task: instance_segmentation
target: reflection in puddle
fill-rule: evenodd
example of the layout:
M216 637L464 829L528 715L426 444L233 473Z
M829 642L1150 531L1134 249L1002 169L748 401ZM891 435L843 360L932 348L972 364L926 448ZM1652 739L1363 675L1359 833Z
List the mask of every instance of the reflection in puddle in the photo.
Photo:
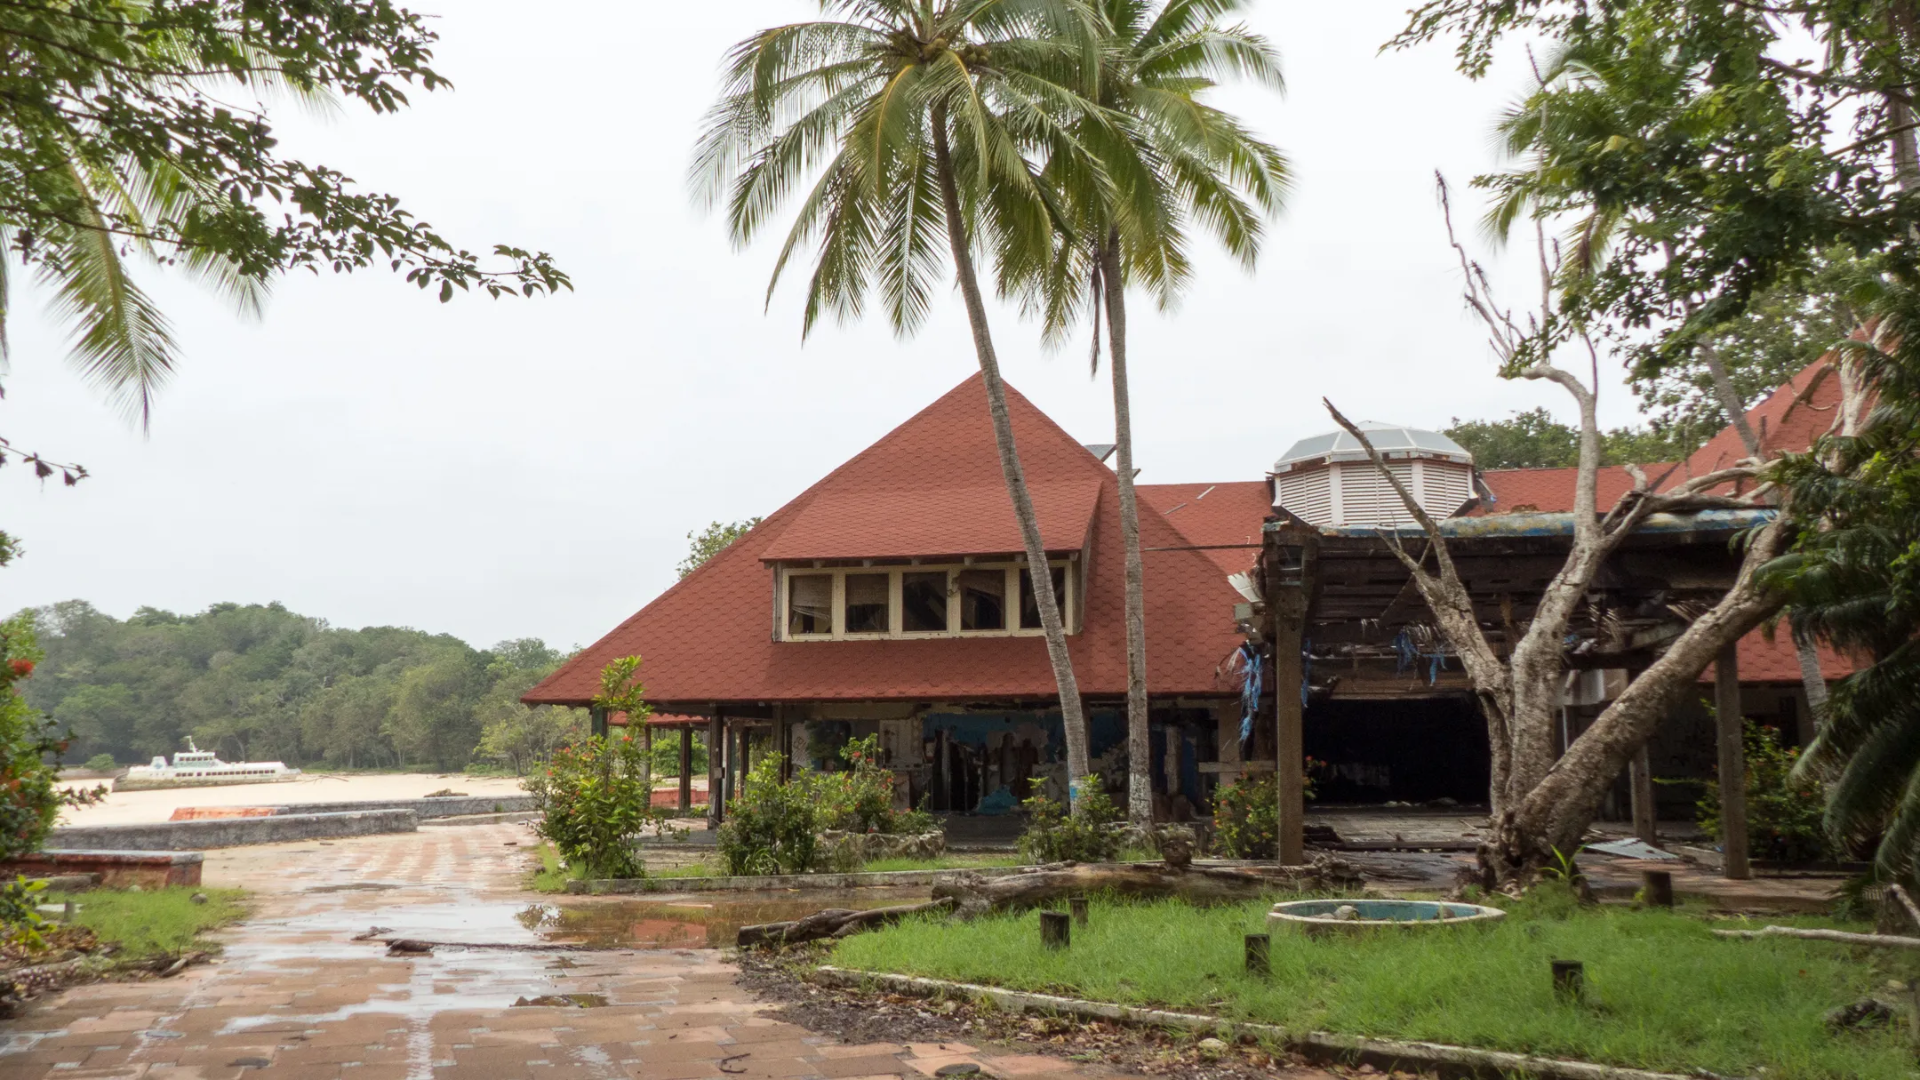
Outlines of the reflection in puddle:
M590 993L578 993L576 994L552 994L535 997L521 997L513 1003L513 1007L567 1007L590 1008L603 1007L609 1003L605 995Z
M744 893L707 900L626 900L564 906L533 904L518 913L516 921L549 941L591 948L731 948L741 926L800 918L830 908L866 909L925 900L926 889L871 889L768 893Z

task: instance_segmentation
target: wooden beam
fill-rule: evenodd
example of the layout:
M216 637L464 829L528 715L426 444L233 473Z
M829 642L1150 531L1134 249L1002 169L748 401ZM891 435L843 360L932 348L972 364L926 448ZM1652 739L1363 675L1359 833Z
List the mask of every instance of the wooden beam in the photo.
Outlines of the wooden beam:
M1715 703L1718 750L1718 772L1725 878L1733 880L1745 880L1751 877L1748 851L1743 720L1737 658L1737 643L1729 643L1718 655L1715 665Z
M1262 557L1263 598L1270 616L1268 634L1274 657L1275 744L1278 796L1278 862L1285 867L1304 864L1304 721L1302 645L1311 601L1317 586L1317 546L1311 533L1299 537L1297 544L1269 544Z
M1643 745L1629 764L1632 815L1635 836L1647 844L1657 845L1657 816L1654 799L1654 788L1648 747Z

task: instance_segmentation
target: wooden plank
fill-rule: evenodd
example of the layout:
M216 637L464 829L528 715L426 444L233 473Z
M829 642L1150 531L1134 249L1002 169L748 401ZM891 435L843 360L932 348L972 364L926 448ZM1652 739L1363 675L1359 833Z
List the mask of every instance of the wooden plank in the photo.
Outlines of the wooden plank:
M1743 880L1751 878L1748 845L1746 803L1743 717L1741 709L1737 654L1737 644L1730 644L1721 650L1715 664L1715 699L1718 754L1718 772L1725 867L1723 876L1731 880Z

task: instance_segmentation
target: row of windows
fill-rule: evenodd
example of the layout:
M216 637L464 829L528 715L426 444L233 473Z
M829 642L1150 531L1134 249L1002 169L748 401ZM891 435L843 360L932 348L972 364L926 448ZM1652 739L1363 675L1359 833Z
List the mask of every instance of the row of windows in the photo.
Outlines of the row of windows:
M945 634L1028 634L1041 632L1038 602L1029 570L1012 564L991 565L783 571L781 635L789 639L860 637L903 637ZM1053 590L1063 612L1072 612L1071 579L1065 563L1052 565Z

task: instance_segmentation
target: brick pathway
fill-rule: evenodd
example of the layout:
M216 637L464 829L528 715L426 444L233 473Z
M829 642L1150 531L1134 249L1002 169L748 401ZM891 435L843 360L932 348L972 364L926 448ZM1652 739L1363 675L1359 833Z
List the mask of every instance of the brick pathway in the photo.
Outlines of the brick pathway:
M847 1045L762 1015L768 1008L735 985L733 968L713 949L539 951L442 949L428 956L389 957L381 946L349 940L373 924L423 939L536 943L552 899L518 891L527 866L524 826L430 828L411 834L209 852L207 885L244 885L258 897L254 918L226 933L222 959L169 980L79 987L44 1001L0 1028L0 1080L78 1080L84 1078L336 1080L577 1080L624 1077L640 1080L843 1080L933 1077L940 1067L969 1061L1006 1080L1098 1080L1121 1075L1108 1068L1045 1056L997 1054L961 1043ZM552 995L580 995L597 1006L513 1004ZM1326 1074L1303 1070L1291 1080Z

